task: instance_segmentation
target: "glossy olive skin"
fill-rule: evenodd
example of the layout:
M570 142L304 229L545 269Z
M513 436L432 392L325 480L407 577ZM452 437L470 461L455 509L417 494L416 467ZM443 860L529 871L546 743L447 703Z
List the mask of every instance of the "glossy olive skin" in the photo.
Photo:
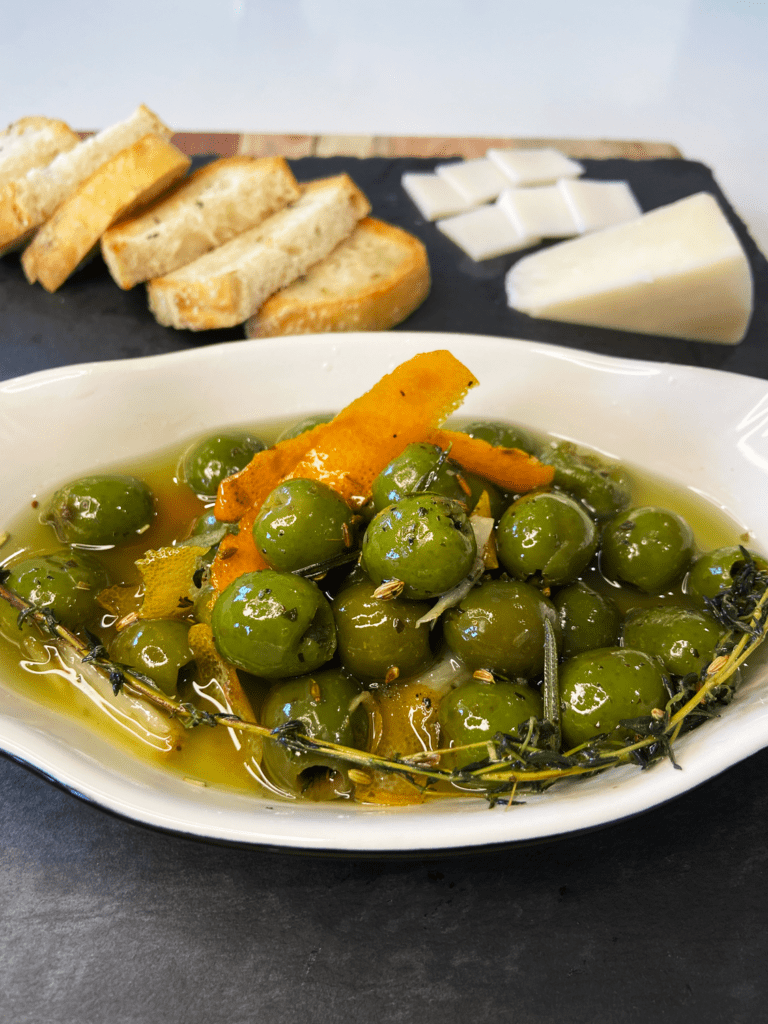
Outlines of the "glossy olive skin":
M171 696L176 694L179 671L195 657L188 643L189 623L165 619L135 621L116 635L110 644L109 653L112 661L131 668L153 680L162 691Z
M329 422L334 418L334 413L319 413L308 416L283 430L277 439L277 443L295 438L321 424Z
M696 558L692 564L684 583L684 591L698 604L703 607L706 599L712 599L732 586L734 570L738 573L745 561L742 548L736 545L721 548L705 553ZM755 552L747 549L759 570L764 571L768 568L768 562Z
M216 517L215 513L211 511L203 514L196 519L190 533L190 537L200 536L208 533L213 530L215 530L223 525Z
M186 452L182 460L181 471L182 477L195 493L204 498L214 498L222 480L245 468L257 452L264 450L265 444L259 439L248 433L235 431L217 434L199 441Z
M374 508L377 513L391 504L409 495L428 491L459 501L467 502L467 495L459 483L460 468L449 459L445 458L442 449L429 443L412 443L407 446L401 454L394 458L374 480L371 488Z
M523 496L513 503L503 514L497 528L496 541L499 560L508 573L518 579L529 580L534 577L546 587L567 585L577 579L586 568L596 551L598 540L597 529L594 522L579 504L564 494L554 493L538 493Z
M482 439L495 447L516 448L531 454L537 454L543 446L527 430L516 425L497 421L489 420L474 422L463 428L463 432L474 438Z
M212 585L208 584L202 587L195 599L194 606L192 610L196 621L210 626L211 624L213 606L218 596L216 589Z
M268 495L253 526L253 537L266 562L273 568L289 572L322 562L348 551L354 545L355 525L353 512L342 498L327 485L313 480L297 478L283 482Z
M28 558L10 566L6 586L20 597L40 609L49 608L59 623L75 630L93 621L100 614L96 596L109 584L107 572L94 557L79 551L67 551ZM16 634L18 613L4 601L0 601L0 622L11 637Z
M493 580L478 585L454 608L444 614L444 634L449 647L471 669L487 669L509 678L533 679L541 675L543 669L545 636L544 621L549 619L559 645L560 631L556 608L538 589L524 582Z
M652 709L664 709L669 699L664 672L658 660L644 652L621 647L611 647L585 652L565 661L560 667L559 680L561 700L561 724L564 748L571 749L599 734L619 732L617 738L624 738L627 732L618 725L621 720L650 716Z
M582 502L596 518L602 519L612 516L628 507L631 500L631 484L628 476L622 467L604 462L593 454L580 451L571 443L562 442L542 452L539 456L541 461L554 467L555 472L553 482L554 486Z
M377 584L396 579L404 582L403 597L416 600L434 598L450 589L467 576L475 561L477 549L474 533L464 510L458 503L437 494L425 493L404 498L378 513L367 528L362 544L362 564L371 579Z
M693 533L686 521L674 512L659 508L645 506L620 513L606 524L601 539L600 567L607 579L633 585L642 591L651 594L667 591L682 579L692 560L694 549Z
M365 749L368 743L369 715L363 706L352 707L362 691L360 683L339 669L328 670L280 682L270 690L261 713L261 724L272 730L290 721L300 721L305 735L355 749ZM299 752L290 751L275 741L265 740L263 750L263 763L272 780L292 793L306 795L315 799L349 795L353 788L346 775L346 767L340 762L315 751Z
M507 682L489 683L471 680L454 689L441 700L438 716L441 747L456 747L492 740L497 733L514 734L520 726L532 717L543 718L542 699L536 690L524 684ZM441 756L441 768L461 768L488 757L486 748L479 747Z
M234 665L255 675L267 678L282 678L317 670L333 656L336 646L335 626L329 602L314 583L297 575L268 570L243 574L226 588L215 603L211 617L211 626L219 654Z
M472 473L468 472L455 462L445 457L441 447L427 443L412 443L406 447L402 453L390 462L375 479L372 486L373 510L377 513L391 504L411 494L429 491L462 503L471 511L484 491L488 494L493 516L499 516L503 510L500 492L493 484Z
M628 613L623 626L623 641L625 646L654 655L660 660L667 672L681 677L689 673L698 673L712 661L723 630L713 618L705 613L678 607L662 606L657 608L633 610Z
M362 681L383 683L396 668L399 679L421 672L432 662L433 656L430 644L430 629L428 625L416 626L418 619L429 611L432 603L405 600L401 598L382 600L373 597L376 585L366 578L343 589L332 603L341 663L351 674Z
M562 656L568 658L588 650L618 645L621 627L621 616L615 601L591 588L581 580L561 590L554 596L553 601L558 612L562 636Z
M41 517L41 521L53 527L60 541L64 543L99 547L112 546L136 539L150 524L154 515L154 500L150 488L142 481L134 477L120 474L101 474L84 477L70 483L56 492Z
M509 501L505 494L491 482L477 475L461 469L461 479L469 489L469 495L465 494L462 500L467 506L470 513L475 512L477 504L484 491L488 497L491 516L496 520L500 518Z

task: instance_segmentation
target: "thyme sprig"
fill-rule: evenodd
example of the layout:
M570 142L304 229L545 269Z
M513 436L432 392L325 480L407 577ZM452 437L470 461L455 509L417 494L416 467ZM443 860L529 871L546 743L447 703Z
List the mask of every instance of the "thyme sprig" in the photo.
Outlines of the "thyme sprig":
M699 676L686 676L664 711L619 723L630 737L629 741L602 734L564 753L553 741L559 732L556 658L553 649L553 637L547 637L545 684L545 717L541 720L532 718L512 734L498 734L491 740L450 750L476 750L478 759L456 770L438 767L439 758L449 750L426 751L403 757L385 757L372 752L349 748L305 734L303 721L290 721L273 730L232 714L202 712L191 703L165 696L146 676L109 660L100 639L87 632L83 640L57 620L50 608L36 608L5 586L8 574L0 572L0 597L18 611L19 625L32 620L44 635L71 646L85 663L96 665L107 676L116 695L122 691L144 700L190 728L203 724L225 727L266 738L294 752L318 751L343 766L400 775L425 795L438 783L449 783L476 795L484 795L492 806L504 797L510 805L521 786L537 792L564 778L593 774L621 764L636 763L643 769L665 757L678 769L672 746L682 731L712 716L733 694L735 673L768 636L768 573L760 571L746 552L745 565L717 606L729 631L710 666Z
M33 621L44 636L62 642L74 650L84 664L92 664L104 672L109 681L116 696L123 691L146 701L187 726L195 725L213 717L190 704L176 701L164 695L151 680L130 668L113 663L107 658L105 649L98 638L86 630L83 639L59 622L50 607L35 607L4 585L8 575L0 583L0 597L17 610L19 628L27 621Z

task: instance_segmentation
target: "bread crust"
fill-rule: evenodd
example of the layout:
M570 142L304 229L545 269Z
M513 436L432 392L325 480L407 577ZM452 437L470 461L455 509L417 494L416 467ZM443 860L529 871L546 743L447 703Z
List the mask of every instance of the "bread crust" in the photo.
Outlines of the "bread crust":
M51 217L58 206L102 164L148 133L156 134L168 140L174 132L142 103L129 118L104 130L61 153L43 167L32 168L26 174L11 181L0 189L0 255L20 245L33 231Z
M198 170L138 215L124 219L106 231L101 240L102 255L115 282L124 290L152 278L162 277L191 262L240 233L254 227L300 196L299 188L284 157L265 157L235 156L214 161Z
M62 121L41 116L27 116L16 121L0 134L0 187L23 175L33 168L45 166L53 160L59 153L68 151L80 142L79 136Z
M148 134L104 163L70 195L38 232L22 256L22 265L29 283L39 281L47 291L54 292L92 251L103 233L115 220L160 194L188 170L191 161L161 135Z
M353 234L323 261L309 270L302 280L288 286L267 299L256 314L246 322L245 334L249 338L271 337L312 333L387 330L405 320L427 297L431 284L429 264L425 247L419 240L404 230L374 218L367 217L360 221ZM369 255L360 254L355 272L357 285L352 292L347 284L344 294L325 294L333 281L335 266L352 263L362 240ZM386 253L387 273L376 275L376 252Z
M176 272L150 281L148 285L149 307L162 325L195 331L229 327L242 323L259 308L266 298L304 273L313 264L324 258L345 238L351 234L358 221L370 211L370 203L347 174L312 182L302 187L302 197L295 203Z

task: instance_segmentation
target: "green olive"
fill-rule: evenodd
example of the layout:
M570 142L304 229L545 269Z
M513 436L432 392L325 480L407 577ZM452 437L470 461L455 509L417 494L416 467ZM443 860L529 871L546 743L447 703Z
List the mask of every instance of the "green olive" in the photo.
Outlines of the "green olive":
M218 596L216 589L210 583L202 586L194 601L194 606L192 610L195 620L210 626L211 624L213 606Z
M623 625L623 639L625 646L657 656L668 673L680 676L690 673L700 674L701 670L712 661L723 630L710 615L689 609L668 606L647 609L636 609L629 612Z
M335 414L331 413L320 413L308 416L294 424L284 429L277 439L277 443L295 438L321 424L329 422L333 419Z
M219 653L231 663L255 675L267 678L282 678L317 670L333 656L336 646L336 639L333 615L329 602L314 583L297 575L268 570L244 574L228 585L214 605L211 620L211 627Z
M472 670L487 669L509 678L535 679L543 672L545 641L545 620L549 620L559 643L560 630L555 607L538 589L526 583L514 581L491 580L476 587L454 608L444 614L444 634L449 647Z
M556 493L537 493L523 496L513 503L504 513L498 525L496 539L499 560L508 573L521 580L539 579L545 587L566 585L577 579L586 568L596 551L598 540L597 530L593 521L579 504L565 495Z
M474 422L463 428L463 432L474 438L482 439L495 447L516 448L535 455L541 450L542 446L527 430L514 424L498 421L489 420Z
M475 511L478 502L484 491L488 497L491 517L496 520L500 518L509 502L509 500L502 491L489 481L475 474L462 469L461 478L465 486L469 487L469 494L465 494L462 500L467 506L471 514Z
M218 519L213 511L202 514L195 520L190 533L191 537L202 536L220 528L225 525Z
M188 642L189 624L181 621L156 619L138 621L128 626L116 635L110 644L109 653L112 661L131 668L153 680L164 693L173 696L176 692L179 671L193 660L194 656Z
M554 486L582 502L596 518L601 519L611 516L627 508L631 500L631 482L625 470L619 465L608 463L592 453L581 451L569 442L560 442L539 454L540 461L553 466L555 471L553 482Z
M182 477L195 493L204 498L211 498L215 497L221 481L246 467L255 454L265 449L264 442L246 432L233 431L214 435L198 442L187 451L182 459L181 472Z
M297 478L283 482L268 495L253 526L253 535L257 546L270 566L276 569L290 572L325 561L350 550L354 543L354 514L342 497L326 485L313 480Z
M467 471L454 461L449 459L440 447L426 443L414 443L407 446L402 453L390 462L375 479L372 486L372 509L375 514L393 503L408 495L429 491L462 503L469 511L473 510L484 490L488 495L492 515L496 518L501 515L504 506L500 491L494 484L473 473Z
M434 598L449 590L467 576L474 565L477 549L474 533L462 506L440 495L425 493L404 498L378 513L367 528L362 545L362 565L376 584L397 579L405 584L401 596L415 600Z
M610 598L597 592L582 581L578 581L559 591L552 599L558 612L563 641L561 655L568 658L588 650L617 645L620 633L621 617L616 603Z
M359 699L362 692L361 684L338 669L329 669L312 675L306 675L276 684L268 693L261 715L262 724L273 731L291 720L300 722L302 732L309 737L356 749L365 749L368 743L369 715ZM295 794L303 794L315 799L349 796L353 788L343 763L318 751L293 751L274 740L265 740L263 758L265 767L272 780Z
M750 550L735 545L721 548L702 554L694 560L684 584L684 591L698 604L703 606L707 599L712 599L730 588L734 581L734 576L743 571L748 560L745 554L752 559L756 568L761 571L768 571L768 562L761 556Z
M100 612L96 596L108 585L108 575L103 566L92 556L79 551L66 551L26 558L7 568L10 574L5 582L9 589L38 609L50 609L58 622L72 629L77 629L94 621ZM4 601L0 601L0 623L9 635L16 636L18 613Z
M609 647L582 653L564 662L560 668L559 679L561 702L561 723L564 745L568 749L578 746L598 734L618 732L618 737L625 738L626 732L620 725L620 721L648 716L655 709L664 710L669 699L663 668L658 660L645 652L619 647Z
M151 490L143 481L128 475L101 474L81 478L58 490L41 516L41 521L53 527L60 541L67 544L103 547L134 540L148 528L154 515L154 500Z
M542 699L537 691L523 683L502 682L490 683L471 680L454 689L441 700L438 716L441 747L458 747L491 741L497 733L514 735L520 726L532 717L541 719L543 715ZM441 767L462 768L487 757L487 749L481 746L442 756Z
M382 470L374 480L371 489L375 512L379 512L391 504L409 495L428 492L466 503L468 496L460 483L460 468L448 458L440 447L426 443L411 443Z
M602 534L600 561L602 573L610 580L630 584L647 593L660 593L668 590L681 580L689 566L693 555L694 543L692 530L685 520L674 512L654 507L639 507L620 513L607 523Z
M430 644L430 629L428 625L416 626L418 619L429 611L431 603L411 601L400 598L381 600L374 597L375 584L364 578L343 588L333 602L339 653L343 666L357 678L367 682L383 682L392 678L395 671L400 678L416 674L426 668L434 660Z

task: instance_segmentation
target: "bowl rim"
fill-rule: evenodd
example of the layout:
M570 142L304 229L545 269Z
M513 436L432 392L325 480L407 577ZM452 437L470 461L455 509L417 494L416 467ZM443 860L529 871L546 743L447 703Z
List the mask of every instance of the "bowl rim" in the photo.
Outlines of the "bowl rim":
M168 388L198 387L201 369L210 387L211 374L259 369L269 381L274 403L294 373L293 389L303 380L290 415L320 410L325 405L306 406L317 379L353 399L387 370L417 352L447 347L479 377L494 410L509 388L540 424L544 420L542 404L529 388L544 373L549 403L554 395L567 406L557 414L558 433L568 437L587 403L586 437L573 437L613 455L632 436L646 454L654 449L648 438L634 432L625 399L642 399L660 438L668 427L681 426L683 439L657 450L664 465L681 463L679 448L692 443L693 457L684 484L710 495L737 518L756 507L744 493L745 481L754 487L768 476L768 384L760 379L708 368L619 358L541 343L476 335L397 331L383 334L356 333L228 342L134 359L100 361L47 369L0 383L0 437L10 446L21 437L19 415L44 397L40 426L48 427L62 407L108 410L118 418L126 415L127 399L164 386L169 405L178 399ZM193 838L240 845L320 853L405 854L498 847L585 831L630 817L678 796L768 744L768 715L759 692L768 670L763 664L729 710L725 726L702 754L698 730L680 741L685 763L682 773L663 763L644 773L622 768L584 783L566 783L508 813L481 805L482 816L470 807L481 801L448 801L461 809L389 808L314 807L259 801L259 813L247 812L238 796L211 802L119 760L116 765L98 742L85 749L80 731L53 725L0 683L0 748L6 755L99 807L141 824ZM150 432L164 438L185 428L193 437L195 417L181 413ZM750 522L758 546L768 550L768 512ZM721 416L720 432L696 439L695 430L710 425L715 400ZM593 444L599 425L610 414L618 432L600 444ZM233 401L224 420L238 423L243 406ZM75 461L85 465L93 449L84 444ZM78 756L64 754L72 735L76 735ZM11 456L10 472L20 469L17 456ZM472 410L477 403L472 393L466 404ZM353 390L364 377L371 383Z

